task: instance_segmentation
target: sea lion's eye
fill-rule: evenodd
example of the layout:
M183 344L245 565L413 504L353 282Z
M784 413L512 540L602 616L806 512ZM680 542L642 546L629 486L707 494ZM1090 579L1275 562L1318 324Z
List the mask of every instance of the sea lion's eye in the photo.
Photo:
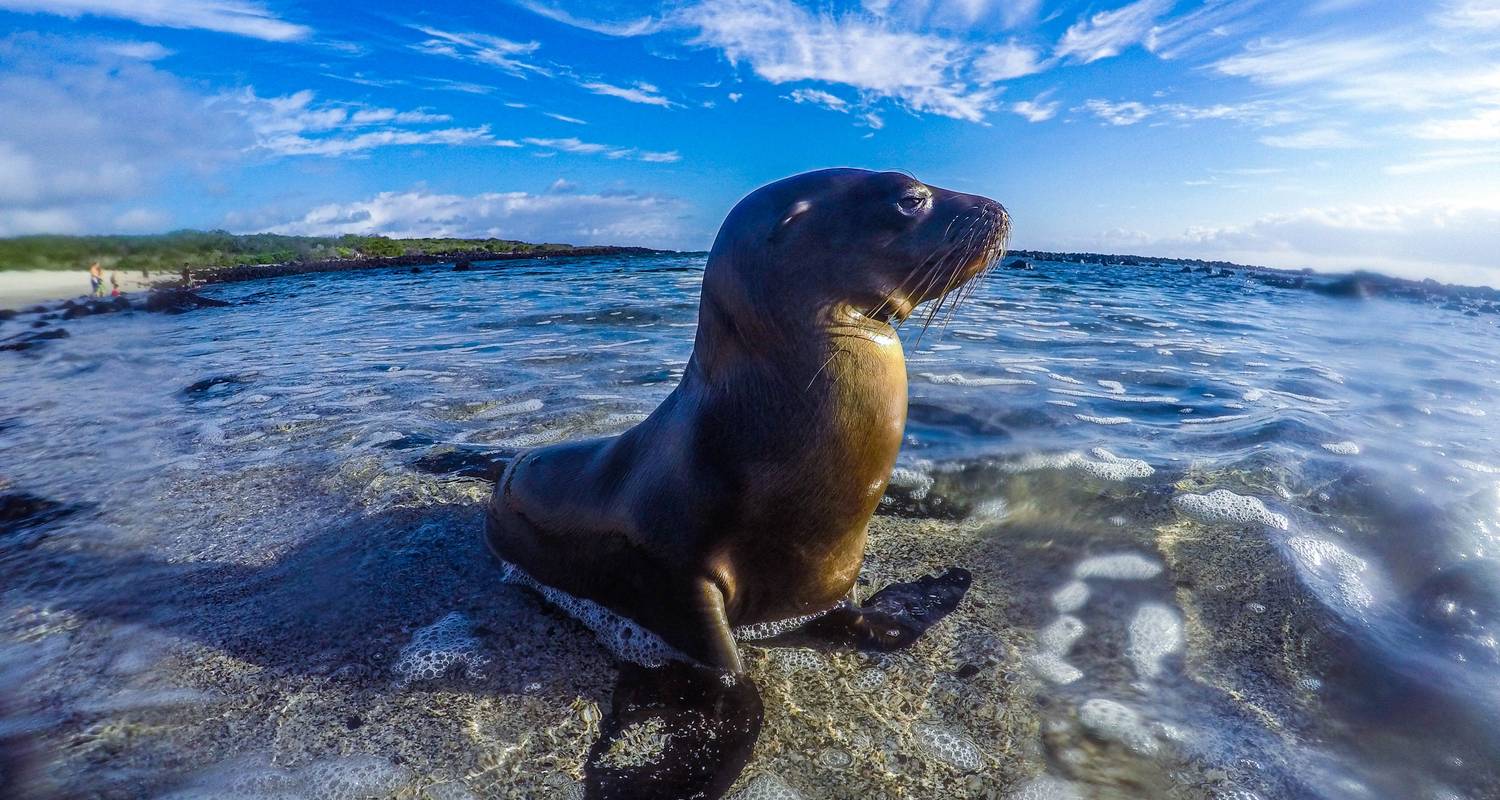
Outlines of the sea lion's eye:
M901 198L898 202L899 208L904 212L908 213L913 212L921 208L927 201L928 195L915 193L909 193Z

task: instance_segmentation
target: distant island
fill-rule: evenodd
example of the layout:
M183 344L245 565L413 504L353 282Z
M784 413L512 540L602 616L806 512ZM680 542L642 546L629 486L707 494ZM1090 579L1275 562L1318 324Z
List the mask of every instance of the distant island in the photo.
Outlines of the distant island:
M485 260L550 255L637 252L641 253L664 252L646 248L585 246L557 243L534 243L503 239L416 238L410 239L352 235L332 237L298 236L266 233L234 234L223 231L182 230L159 235L36 235L0 239L0 270L84 270L97 259L106 270L178 273L185 269L195 272L284 265L342 264L345 268L468 260Z

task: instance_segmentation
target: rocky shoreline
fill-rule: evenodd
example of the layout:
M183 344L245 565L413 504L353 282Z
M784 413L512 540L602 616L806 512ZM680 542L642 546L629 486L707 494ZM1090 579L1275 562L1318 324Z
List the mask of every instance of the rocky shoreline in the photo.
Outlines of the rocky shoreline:
M497 253L485 251L456 251L439 254L421 254L246 265L205 270L185 270L183 275L155 282L144 297L124 295L110 298L83 297L50 303L41 303L22 309L0 309L0 323L17 322L26 326L27 330L0 337L0 352L29 350L53 339L67 338L70 334L56 323L97 315L138 311L175 314L197 309L233 305L197 293L194 289L213 284L239 282L305 274L399 267L410 267L415 271L424 266L453 263L453 271L468 271L478 262L566 259L603 256L668 254L674 252L635 247L597 246L554 251Z
M544 260L620 255L663 255L677 252L640 247L610 246L582 246L563 250L498 253L483 250L453 251L439 253L333 259L317 261L292 261L268 264L256 264L190 271L193 285L236 282L311 273L334 272L407 266L412 267L452 263L459 272L478 262L494 262L531 259Z

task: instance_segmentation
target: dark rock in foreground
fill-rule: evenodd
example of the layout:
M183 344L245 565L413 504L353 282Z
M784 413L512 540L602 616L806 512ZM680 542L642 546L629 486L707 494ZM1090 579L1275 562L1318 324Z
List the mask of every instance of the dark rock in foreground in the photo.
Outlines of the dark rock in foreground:
M24 492L14 492L0 495L0 537L8 537L24 530L42 525L67 515L73 510L61 503Z

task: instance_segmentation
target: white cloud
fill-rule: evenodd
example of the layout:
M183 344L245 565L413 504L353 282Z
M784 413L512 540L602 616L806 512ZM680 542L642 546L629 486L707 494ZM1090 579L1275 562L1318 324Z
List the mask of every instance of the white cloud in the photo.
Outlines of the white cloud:
M584 125L589 124L584 120L554 112L543 112L544 115L560 121L578 125Z
M1428 151L1408 160L1389 165L1383 171L1391 175L1413 175L1500 164L1500 147L1462 147L1446 148Z
M1408 52L1409 46L1376 37L1355 39L1304 39L1254 42L1239 54L1215 62L1212 67L1221 74L1247 78L1256 82L1276 86L1295 85L1346 77L1386 65Z
M312 32L309 27L284 21L260 4L243 0L0 0L0 9L22 12L55 14L74 18L87 15L125 19L145 25L181 29L200 29L234 34L271 41L292 41L306 39Z
M543 3L536 0L512 0L517 4L537 14L557 22L584 30L615 37L630 37L654 33L662 27L661 20L650 16L630 18L618 21L606 21L582 17L568 12L555 4Z
M1148 104L1137 101L1114 102L1100 99L1090 99L1074 110L1088 112L1113 125L1120 126L1133 125L1151 117L1180 122L1215 120L1230 121L1260 127L1289 124L1301 120L1301 114L1288 110L1268 101L1253 101L1236 104L1221 104L1201 106L1179 103Z
M998 22L1002 27L1010 28L1034 18L1040 5L1040 0L864 0L863 5L866 10L881 17L886 17L914 27L923 26L954 29L987 28Z
M1150 29L1143 43L1148 50L1159 57L1168 60L1181 57L1193 51L1224 43L1230 36L1263 22L1266 16L1255 13L1266 0L1221 0L1221 2L1206 3L1196 10L1170 19L1165 19Z
M580 83L581 87L597 94L615 97L635 103L667 107L678 105L662 95L657 87L649 83L637 82L632 87L622 87L596 81Z
M1092 114L1111 125L1120 126L1133 125L1145 119L1153 113L1151 108L1139 102L1133 101L1128 101L1116 103L1100 99L1089 99L1079 108Z
M1433 204L1416 206L1382 205L1311 208L1289 213L1266 215L1246 225L1192 228L1179 236L1160 239L1144 238L1131 245L1154 253L1190 257L1221 258L1242 263L1295 268L1306 267L1323 270L1368 269L1411 278L1429 277L1451 282L1500 286L1500 207Z
M1468 141L1500 141L1500 107L1479 110L1467 118L1429 119L1415 125L1411 133L1418 138L1433 140Z
M1050 93L1044 93L1030 100L1020 101L1011 104L1011 111L1025 118L1030 122L1035 123L1043 122L1052 119L1056 114L1061 104L1057 101L1048 101L1047 98Z
M538 42L518 42L487 34L470 32L466 33L449 32L426 26L412 26L429 38L413 45L413 48L426 53L493 66L519 77L525 77L527 73L550 75L551 71L522 59L536 51L540 46Z
M631 159L651 163L672 163L680 160L681 156L675 151L646 151L630 148L583 141L575 137L559 138L548 138L530 137L523 139L525 144L547 151L557 151L583 155L600 155L612 159Z
M1329 128L1314 128L1291 134L1264 136L1259 141L1268 146L1287 149L1340 149L1360 146L1360 142L1341 130Z
M686 209L677 199L646 194L621 192L581 193L570 190L536 194L524 192L501 192L472 195L445 194L418 190L403 192L384 192L365 200L318 206L299 218L269 228L272 232L305 235L380 234L395 237L490 237L583 244L618 244L659 246L683 246L690 243L681 223Z
M1066 30L1054 49L1054 56L1089 63L1117 55L1128 47L1145 41L1155 21L1172 8L1175 0L1138 0L1115 10L1100 12L1080 20Z
M877 20L854 14L840 16L813 13L786 0L709 0L684 11L682 19L697 28L696 44L719 48L733 63L747 63L758 76L772 83L815 81L848 85L877 98L890 98L914 110L978 122L994 104L995 89L972 85L959 77L973 50L967 43L927 34L892 29Z
M999 82L1037 73L1046 70L1050 64L1043 62L1039 51L1011 40L1005 43L987 46L974 62L973 67L979 79L985 83Z
M1495 0L1459 0L1445 4L1444 10L1434 18L1439 24L1468 31L1500 30L1500 3Z
M157 61L172 55L173 51L156 42L143 42L130 41L126 42L112 42L104 44L101 49L106 53L126 58L148 61Z
M517 147L516 141L495 138L486 126L464 128L418 129L409 126L449 122L450 116L420 110L408 111L332 102L317 102L314 92L306 90L279 97L259 97L251 87L240 91L221 95L215 104L243 117L255 135L255 148L276 156L344 156L392 146L435 145L454 146L465 145Z
M253 139L239 119L216 108L175 77L137 59L115 55L95 43L18 34L0 41L0 61L8 66L0 75L0 235L108 229L119 212L118 205L162 187L168 179L191 177L233 160Z
M828 92L815 89L800 88L792 91L787 97L799 104L810 104L822 106L830 110L842 113L849 113L849 103L843 99Z

